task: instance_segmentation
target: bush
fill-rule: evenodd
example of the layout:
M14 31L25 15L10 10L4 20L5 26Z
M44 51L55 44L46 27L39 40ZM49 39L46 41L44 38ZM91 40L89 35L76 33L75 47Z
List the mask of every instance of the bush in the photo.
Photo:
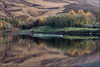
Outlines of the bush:
M10 18L9 17L8 22L15 27L18 27L18 22L19 24L20 20L12 18Z
M47 20L47 25L54 27L66 27L73 26L74 19L75 19L74 15L66 14L62 14L60 15L55 16L51 17L48 17Z
M12 28L11 24L9 23L0 22L0 29L7 30Z

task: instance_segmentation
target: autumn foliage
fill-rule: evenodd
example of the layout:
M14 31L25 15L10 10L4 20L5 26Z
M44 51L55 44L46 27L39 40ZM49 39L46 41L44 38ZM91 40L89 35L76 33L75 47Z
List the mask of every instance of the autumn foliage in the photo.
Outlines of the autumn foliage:
M79 10L76 12L73 10L72 10L67 13L59 14L55 16L49 16L42 18L44 17L39 18L36 20L32 19L27 16L20 16L16 18L5 18L7 19L3 18L0 18L0 29L8 29L14 27L16 28L27 29L38 26L44 26L59 27L87 27L96 23L96 18L92 13L88 11L89 12L84 12L83 10ZM18 19L19 18L21 19Z
M73 15L77 13L73 10L72 9L69 13L69 14L73 14Z
M47 25L54 27L80 27L89 25L93 25L96 21L95 17L93 17L91 12L84 12L83 10L79 10L76 12L73 10L69 11L68 13L62 14L55 16L51 16L47 18Z
M0 30L7 30L12 28L11 24L7 22L7 19L1 18L0 19Z

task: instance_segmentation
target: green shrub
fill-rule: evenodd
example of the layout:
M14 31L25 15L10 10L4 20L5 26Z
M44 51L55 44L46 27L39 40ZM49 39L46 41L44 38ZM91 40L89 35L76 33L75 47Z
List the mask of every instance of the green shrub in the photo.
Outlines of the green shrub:
M10 18L9 17L8 22L15 27L17 27L19 22L20 22L20 20L12 18Z

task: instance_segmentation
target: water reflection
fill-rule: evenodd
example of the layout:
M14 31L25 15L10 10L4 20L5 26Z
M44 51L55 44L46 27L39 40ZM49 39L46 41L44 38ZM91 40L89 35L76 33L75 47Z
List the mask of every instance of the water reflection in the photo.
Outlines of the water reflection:
M29 59L31 60L29 62L33 62L35 66L40 64L40 66L43 65L47 65L48 67L49 63L51 63L50 64L55 66L55 62L57 66L58 65L59 65L59 62L57 65L57 63L60 59L61 62L60 63L61 65L65 64L66 65L64 66L69 65L72 63L68 63L73 61L74 64L75 65L80 65L74 61L77 59L79 60L76 62L80 62L79 58L82 60L82 58L84 58L83 60L88 58L88 57L93 58L94 58L94 56L99 58L97 54L100 50L99 47L100 49L100 40L94 39L68 39L56 37L43 38L28 36L29 35L24 35L8 34L0 34L0 64L3 63L3 64L6 63L27 63L25 62L28 58ZM30 58L34 58L36 60L32 60ZM84 64L86 64L84 63L81 61L81 64ZM72 61L72 59L72 57L75 57L77 58L74 58L73 59ZM49 58L49 60L45 60L47 59ZM44 63L40 63L41 62L39 61L43 62ZM88 62L85 63L87 63L90 62L89 60ZM92 55L92 57L89 56ZM97 60L98 59L94 60L97 61ZM66 59L69 58L71 59ZM55 59L56 61L53 60ZM86 60L84 60L86 61L88 61ZM62 62L63 60L64 62ZM46 63L47 61L48 63ZM29 64L30 66L30 63Z

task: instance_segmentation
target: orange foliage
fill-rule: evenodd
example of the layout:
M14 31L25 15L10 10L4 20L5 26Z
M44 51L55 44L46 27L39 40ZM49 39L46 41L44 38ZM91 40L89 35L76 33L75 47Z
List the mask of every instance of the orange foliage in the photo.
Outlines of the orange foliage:
M69 14L75 14L77 13L73 10L69 11Z
M86 13L88 16L92 14L89 12Z
M44 19L43 18L39 18L39 25L41 25L42 24Z
M68 52L73 56L76 52L76 50L74 50L72 51Z
M84 11L82 10L78 10L77 14L84 14Z

